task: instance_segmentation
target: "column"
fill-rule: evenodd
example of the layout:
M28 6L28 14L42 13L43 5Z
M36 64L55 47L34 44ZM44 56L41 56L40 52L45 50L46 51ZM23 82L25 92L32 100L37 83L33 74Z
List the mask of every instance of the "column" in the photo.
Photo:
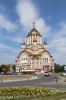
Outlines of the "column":
M31 43L31 35L30 37L30 45Z
M39 38L39 45L40 43L40 36Z
M32 37L32 45L33 43L33 35Z
M40 36L40 43L42 46L42 40Z
M28 46L29 44L29 36L28 38Z
M27 46L28 44L28 36L27 38Z
M37 37L37 45L38 43L38 35Z

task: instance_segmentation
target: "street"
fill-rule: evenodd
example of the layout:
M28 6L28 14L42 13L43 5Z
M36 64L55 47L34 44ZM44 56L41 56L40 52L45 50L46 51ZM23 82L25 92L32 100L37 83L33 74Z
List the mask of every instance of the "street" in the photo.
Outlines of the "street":
M60 76L58 77L58 81L57 81L58 83L56 83L55 77L57 75L53 74L49 76L42 76L37 78L37 79L33 79L33 80L31 80L29 79L29 80L25 80L25 81L15 81L15 82L3 82L3 83L0 83L0 87L13 87L13 86L40 86L40 87L50 87L50 88L57 88L57 85L58 85L58 88L66 88L66 82L64 82L63 78L61 77ZM58 84L56 85L56 84Z

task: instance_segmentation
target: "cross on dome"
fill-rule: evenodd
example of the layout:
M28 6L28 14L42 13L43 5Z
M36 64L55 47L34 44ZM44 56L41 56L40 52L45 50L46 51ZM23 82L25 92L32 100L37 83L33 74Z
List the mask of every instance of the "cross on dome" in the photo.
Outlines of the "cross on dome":
M37 22L33 21L32 25L33 23L33 28L35 28L35 23Z

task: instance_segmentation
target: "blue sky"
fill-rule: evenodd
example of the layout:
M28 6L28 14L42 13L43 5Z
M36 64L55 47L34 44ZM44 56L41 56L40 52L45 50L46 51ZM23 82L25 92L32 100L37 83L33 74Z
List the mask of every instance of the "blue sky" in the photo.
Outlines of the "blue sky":
M28 33L32 28L32 22L35 21L36 21L36 26L35 26L37 30L41 33L42 37L42 42L44 42L44 38L46 38L48 45L48 50L51 54L55 60L55 63L62 64L66 64L66 0L0 0L0 63L15 63L15 61L17 57L21 50L21 44L24 37L25 43L26 41L26 37Z

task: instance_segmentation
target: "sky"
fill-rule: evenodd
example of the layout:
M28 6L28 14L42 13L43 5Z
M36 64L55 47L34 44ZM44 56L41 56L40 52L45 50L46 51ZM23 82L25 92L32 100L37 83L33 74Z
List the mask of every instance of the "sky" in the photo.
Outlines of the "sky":
M53 57L55 63L59 64L61 65L66 64L66 0L0 0L0 62L1 64L4 63L14 64L17 57L22 49L21 48L21 44L24 37L25 43L26 41L26 37L28 33L32 28L32 22L34 21L36 22L35 26L37 30L41 33L42 37L42 46L44 46L43 44L45 37L48 45L48 50Z

